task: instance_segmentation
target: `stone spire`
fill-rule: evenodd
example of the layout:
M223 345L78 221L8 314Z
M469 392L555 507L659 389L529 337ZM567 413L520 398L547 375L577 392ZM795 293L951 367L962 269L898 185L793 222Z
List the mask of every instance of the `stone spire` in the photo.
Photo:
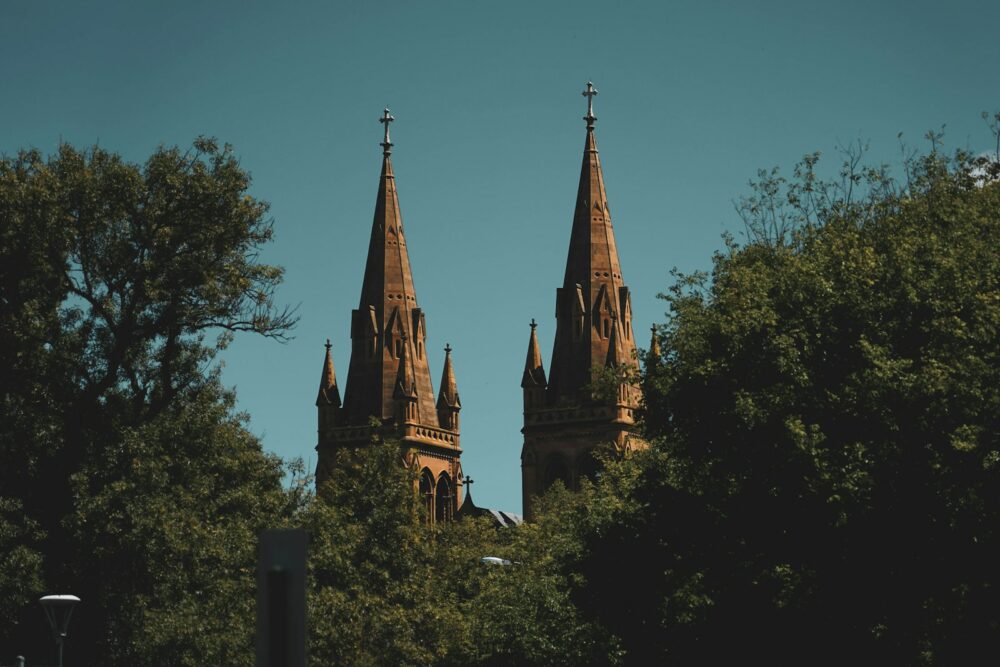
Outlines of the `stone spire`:
M619 362L630 363L634 359L635 345L631 319L630 293L623 280L595 137L593 99L597 92L590 82L584 94L588 99L587 125L582 164L563 285L557 292L557 323L547 399L550 404L580 400L582 390L590 381L592 366L604 366L608 356L613 329L620 327L616 332ZM617 327L613 326L613 314L619 317Z
M393 145L388 130L394 119L387 107L379 120L383 124L382 165L359 304L352 312L351 327L352 348L342 408L319 406L316 481L319 489L329 477L343 447L367 447L375 436L400 443L402 461L420 471L415 487L425 504L429 521L450 520L461 502L461 452L458 419L460 404L450 358L446 358L440 408L436 406L425 347L427 330L424 312L418 307L391 159Z
M459 429L459 412L461 408L461 403L457 387L451 356L452 349L448 343L444 349L446 353L437 403L438 419L440 427L456 431Z
M537 324L533 318L530 323L531 332L521 384L523 392L523 403L525 411L544 406L545 400L545 392L547 385L546 377L536 332Z
M655 324L650 326L651 336L651 340L648 355L648 363L653 364L658 364L661 356L661 350L659 340L657 333L657 328Z
M647 445L640 439L635 419L641 396L639 389L630 383L636 361L630 295L622 276L595 137L594 97L598 94L590 82L583 94L587 98L586 131L583 157L563 284L556 293L556 330L547 385L538 348L534 321L521 385L524 399L524 443L521 454L523 507L527 518L532 516L532 500L558 480L571 489L578 489L581 479L596 476L600 464L593 454L595 448L611 443L622 454ZM601 374L594 371L610 367L618 384L613 393L595 385Z
M446 355L445 358L438 401L439 407L443 404L450 406L460 406L460 401L451 356L452 349L447 342L444 350Z
M363 425L373 416L386 421L395 416L394 391L401 361L408 358L410 381L418 399L415 409L421 423L437 427L433 388L424 348L426 333L425 317L417 303L391 159L392 143L389 138L389 125L394 119L386 108L380 121L384 125L383 160L359 306L352 314L352 349L344 400L345 423Z
M341 399L339 389L337 385L331 350L331 344L328 338L325 345L326 351L319 389L316 401L317 406L331 405L337 408L341 407Z
M522 389L527 389L531 387L545 387L547 383L536 332L537 324L533 318L530 323L530 331L529 343L521 385Z

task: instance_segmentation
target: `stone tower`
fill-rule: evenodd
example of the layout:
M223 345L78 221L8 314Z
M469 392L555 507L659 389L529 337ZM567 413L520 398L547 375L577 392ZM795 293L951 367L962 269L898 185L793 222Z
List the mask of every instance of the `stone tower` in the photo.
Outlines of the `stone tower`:
M435 400L426 351L426 318L416 298L391 159L389 125L394 119L386 108L380 122L384 124L383 160L360 301L351 318L351 357L342 403L328 341L318 397L317 485L321 485L329 475L332 454L337 448L362 446L370 442L374 429L382 436L401 440L405 461L420 471L419 491L432 520L450 520L461 503L461 477L459 420L460 402L451 356L451 346L447 347L440 396Z
M569 488L577 488L581 477L591 475L598 469L592 453L596 446L611 442L620 453L646 444L636 436L635 414L641 399L638 387L622 380L637 366L629 290L623 280L594 132L593 97L598 93L589 82L583 94L588 98L584 152L563 285L556 292L556 327L550 371L547 380L535 330L537 325L532 319L527 358L521 384L524 401L524 441L521 458L524 515L531 518L531 499L559 478Z

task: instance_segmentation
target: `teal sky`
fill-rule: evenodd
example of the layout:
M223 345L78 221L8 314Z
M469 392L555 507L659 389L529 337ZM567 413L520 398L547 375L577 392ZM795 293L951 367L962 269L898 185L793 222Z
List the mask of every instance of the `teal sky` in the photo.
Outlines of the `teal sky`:
M790 166L805 153L820 149L832 165L837 144L870 139L873 162L897 162L899 132L916 145L926 130L945 124L948 145L986 151L991 138L979 112L1000 109L1000 2L563 2L60 2L5 0L0 8L0 152L31 146L52 153L60 139L81 146L95 143L140 162L160 143L187 145L200 134L231 143L254 179L252 193L272 203L277 238L263 259L287 267L280 299L299 307L300 325L287 345L242 336L224 353L225 376L268 450L315 464L315 398L326 337L332 340L339 381L347 379L350 309L357 307L380 166L380 112L387 104L395 115L393 159L419 303L427 315L432 376L438 388L445 342L451 343L462 401L463 464L479 504L520 512L521 377L531 317L538 319L546 369L551 355L555 290L562 280L584 137L584 83L594 80L598 140L625 282L631 287L637 340L647 341L650 322L664 322L665 304L655 297L670 284L669 269L707 269L723 232L742 230L731 204L759 167Z

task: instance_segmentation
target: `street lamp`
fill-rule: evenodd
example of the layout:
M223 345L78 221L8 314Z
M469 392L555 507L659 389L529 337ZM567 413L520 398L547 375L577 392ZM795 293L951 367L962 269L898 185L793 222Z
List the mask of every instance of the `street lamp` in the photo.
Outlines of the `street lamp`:
M58 666L63 667L63 645L68 632L68 628L73 609L82 600L74 595L48 595L39 599L39 603L43 606L46 616L52 630L54 639L58 648Z

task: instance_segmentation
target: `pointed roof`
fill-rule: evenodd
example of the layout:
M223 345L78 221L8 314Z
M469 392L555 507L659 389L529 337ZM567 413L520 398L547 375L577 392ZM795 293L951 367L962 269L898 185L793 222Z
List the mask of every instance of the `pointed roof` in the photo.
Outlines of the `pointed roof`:
M657 328L655 324L650 326L651 334L651 341L649 351L650 358L655 362L659 361L661 354L659 339L657 333Z
M325 405L333 405L340 408L341 402L339 390L337 385L331 350L331 344L328 338L325 345L326 351L319 389L316 401L316 406Z
M584 94L588 99L585 143L563 283L557 297L557 325L550 370L547 400L550 404L581 399L590 380L592 366L604 366L612 355L617 363L629 363L634 358L635 346L630 317L629 293L622 276L602 169L595 138L595 116L593 112L593 97L598 93L589 82ZM611 327L611 314L617 314L620 319Z
M608 350L605 362L605 366L611 368L619 366L621 362L621 352L617 332L619 324L617 314L612 313Z
M546 387L546 377L541 356L540 349L536 333L537 324L533 318L530 324L531 330L524 371L522 376L521 387L524 388L535 386Z
M425 335L423 312L418 306L391 158L393 144L389 138L389 125L394 119L386 108L380 121L385 127L382 148L382 165L359 304L353 314L352 331L353 347L344 396L344 408L348 423L365 425L372 416L387 420L394 416L394 398L399 373L408 374L407 394L416 393L421 424L438 426L431 376L423 347Z
M461 404L451 358L451 353L452 349L447 342L444 350L446 354L444 364L440 386L440 390L437 405L439 408L444 407L460 408Z
M416 384L413 379L413 375L409 358L407 351L408 347L407 342L407 338L404 334L403 340L394 389L393 398L397 399L404 398L412 398L417 396Z

